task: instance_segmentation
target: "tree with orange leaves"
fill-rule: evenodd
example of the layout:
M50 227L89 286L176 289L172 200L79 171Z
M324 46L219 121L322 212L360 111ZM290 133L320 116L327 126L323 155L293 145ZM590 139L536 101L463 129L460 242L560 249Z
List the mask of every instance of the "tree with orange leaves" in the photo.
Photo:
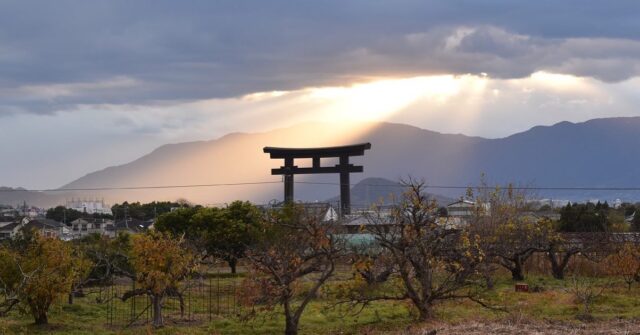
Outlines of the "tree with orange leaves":
M48 323L48 310L54 302L71 291L73 282L79 275L80 268L85 268L86 260L72 257L72 250L69 244L55 238L44 237L36 233L33 238L25 245L25 249L20 252L6 248L0 249L0 294L5 297L5 301L0 304L0 315L5 314L15 306L20 306L34 317L35 323L39 325Z
M343 241L337 237L335 223L323 222L323 215L311 209L295 205L290 205L282 209L272 211L266 215L264 230L247 252L247 257L255 274L249 280L254 282L259 289L248 301L252 303L264 303L268 306L282 305L285 316L285 335L293 335L298 333L299 320L307 305L318 293L323 284L334 274L336 260L343 255L344 247ZM314 283L309 287L304 287L301 283L302 279L313 275Z
M452 228L440 224L438 220L438 208L434 200L427 195L425 181L410 179L402 182L406 189L399 201L388 209L376 208L367 216L368 222L367 231L374 236L376 245L383 250L395 266L392 280L399 284L399 290L393 293L375 291L376 283L368 283L364 286L356 287L346 298L352 306L365 305L378 300L389 300L408 301L417 309L421 322L433 317L433 307L438 301L467 298L486 307L491 307L479 299L477 280L480 274L479 269L484 257L477 237L470 234L465 227ZM371 262L368 266L378 266L387 264Z
M139 288L125 293L121 299L126 300L137 295L147 295L151 298L153 311L153 325L161 328L164 324L162 312L163 301L166 296L177 296L182 299L178 287L179 282L195 270L196 264L194 255L185 247L183 238L173 238L167 234L152 231L146 234L135 236L133 242L131 261Z
M625 243L615 254L611 255L608 263L610 267L612 274L621 276L627 285L628 289L631 290L632 285L640 275L640 249L637 245L630 243Z
M475 196L476 210L469 226L472 233L479 236L483 250L490 262L497 264L510 271L514 281L525 280L524 265L529 257L535 253L548 251L550 243L559 239L551 220L537 217L531 213L532 207L529 194L524 190L509 184L505 187L497 186L493 188L489 186L483 176ZM473 198L474 189L469 189L467 193Z

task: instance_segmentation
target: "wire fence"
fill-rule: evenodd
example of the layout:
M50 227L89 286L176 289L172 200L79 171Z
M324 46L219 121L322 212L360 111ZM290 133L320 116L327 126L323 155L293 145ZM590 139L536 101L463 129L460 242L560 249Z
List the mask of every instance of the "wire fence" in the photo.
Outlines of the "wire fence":
M242 285L242 277L238 275L232 275L220 269L217 269L183 281L178 285L176 292L165 295L162 301L162 315L165 322L182 323L206 321L211 321L215 318L222 316L227 317L240 315L241 307L238 298ZM125 299L127 292L136 291L136 282L127 278L120 278L111 285L105 288L106 320L107 325L114 328L124 328L149 324L154 320L154 311L151 297L147 295L139 295Z

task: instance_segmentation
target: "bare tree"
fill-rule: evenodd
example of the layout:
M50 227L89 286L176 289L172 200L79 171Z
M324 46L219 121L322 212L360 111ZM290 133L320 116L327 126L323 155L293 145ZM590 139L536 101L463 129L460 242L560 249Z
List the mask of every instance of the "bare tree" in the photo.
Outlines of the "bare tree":
M527 193L510 185L505 188L498 187L489 188L483 180L475 199L476 205L476 211L471 223L471 231L481 237L482 248L490 260L502 266L511 272L513 280L524 280L524 263L535 252L548 250L548 241L554 236L555 231L551 221L545 218L540 218L532 214L530 201ZM473 195L472 189L468 194Z
M374 235L377 243L389 256L396 267L397 275L402 285L400 292L388 293L365 290L354 290L349 298L354 303L360 303L364 305L376 300L408 300L414 305L418 312L421 321L433 317L433 307L436 301L461 298L467 298L482 303L476 293L478 273L478 268L483 259L483 254L475 238L470 236L463 227L452 228L439 224L436 203L425 195L425 182L411 179L403 183L407 190L397 204L388 209L377 208L368 217L367 231Z
M608 254L611 248L608 244L610 233L594 232L570 233L550 232L547 239L546 256L550 263L551 267L552 276L557 279L564 279L566 270L570 262L575 256L580 255L594 259L598 256L589 256L599 254Z
M565 241L561 239L559 240L550 241L550 242L546 251L546 256L550 263L551 267L552 276L556 279L564 279L564 273L567 266L572 257L580 253L583 249L579 246L573 245L563 242Z
M75 292L84 290L85 287L90 286L96 287L98 291L96 302L101 303L105 301L102 294L106 285L110 284L118 277L126 277L135 280L135 272L130 262L131 246L131 235L124 233L120 233L115 238L94 234L74 242L77 253L91 261L91 266L88 274L78 277L74 282L74 286L71 294L75 294ZM70 304L72 297L70 294Z
M255 274L249 279L257 289L252 291L253 295L247 299L253 303L265 303L269 308L281 304L285 317L285 335L293 335L298 333L299 321L306 307L317 295L319 290L334 273L336 262L344 253L344 242L336 235L337 227L335 223L322 221L322 214L297 205L290 205L282 209L269 212L264 223L264 232L247 251L246 255ZM301 284L304 278L313 278L313 283L309 288Z
M611 286L610 280L599 280L594 277L595 273L594 268L587 265L588 260L583 259L576 263L570 278L570 283L568 289L569 292L573 294L576 302L582 305L583 311L577 316L582 319L592 319L592 307L596 299L604 294L605 290ZM592 273L588 273L591 267Z
M635 244L627 242L620 247L618 251L610 256L608 260L608 264L610 268L610 272L615 275L622 277L627 286L628 290L631 290L632 285L640 275L640 248Z

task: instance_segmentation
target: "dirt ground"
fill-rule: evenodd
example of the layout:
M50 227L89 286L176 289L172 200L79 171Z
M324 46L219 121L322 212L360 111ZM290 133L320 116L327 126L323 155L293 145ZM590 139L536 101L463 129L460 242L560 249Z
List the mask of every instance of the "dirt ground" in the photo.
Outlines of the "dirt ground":
M449 324L440 324L436 323L432 324L417 326L398 333L404 335L448 335L467 334L471 335L498 334L511 334L534 335L551 334L574 335L629 335L636 334L640 335L640 320L623 320L600 322L596 321L586 323L578 321L574 322L565 322L551 321L547 322L539 321L525 321L519 320L513 321L508 320L504 321L471 321L453 325Z

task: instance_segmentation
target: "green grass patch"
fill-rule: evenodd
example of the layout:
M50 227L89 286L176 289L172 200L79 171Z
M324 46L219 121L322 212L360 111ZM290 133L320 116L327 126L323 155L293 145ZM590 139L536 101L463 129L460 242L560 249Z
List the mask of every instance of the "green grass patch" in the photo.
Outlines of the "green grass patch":
M49 316L50 326L35 327L30 316L12 312L8 317L0 318L0 334L142 334L266 334L281 333L284 328L284 319L279 310L263 313L243 322L233 311L228 311L227 316L213 315L211 321L202 308L207 304L203 301L195 301L193 311L200 313L194 322L179 319L179 310L175 304L166 310L167 326L161 329L153 329L148 326L135 326L127 328L120 326L109 326L107 320L109 313L108 304L96 304L96 295L92 293L76 299L73 305L66 304L66 300L57 302L51 309ZM576 316L581 313L582 308L571 291L571 279L558 280L548 277L531 275L525 280L531 288L536 288L537 292L517 293L514 289L514 283L506 275L496 279L495 288L484 295L485 301L492 305L507 308L507 313L491 311L469 300L451 300L438 303L435 308L436 317L440 322L459 323L472 320L498 320L523 318L542 321L549 320L568 322L578 322ZM414 323L416 313L408 302L382 301L370 304L359 313L338 308L327 308L337 301L324 297L311 303L303 315L300 327L301 334L344 334L379 333L399 331ZM592 315L597 320L640 319L640 285L636 284L629 291L624 284L611 278L592 279L594 285L611 285L592 304ZM214 282L223 286L231 284L240 287L244 277L226 274L210 278ZM137 302L139 312L146 301L142 299ZM229 295L220 299L232 299Z

